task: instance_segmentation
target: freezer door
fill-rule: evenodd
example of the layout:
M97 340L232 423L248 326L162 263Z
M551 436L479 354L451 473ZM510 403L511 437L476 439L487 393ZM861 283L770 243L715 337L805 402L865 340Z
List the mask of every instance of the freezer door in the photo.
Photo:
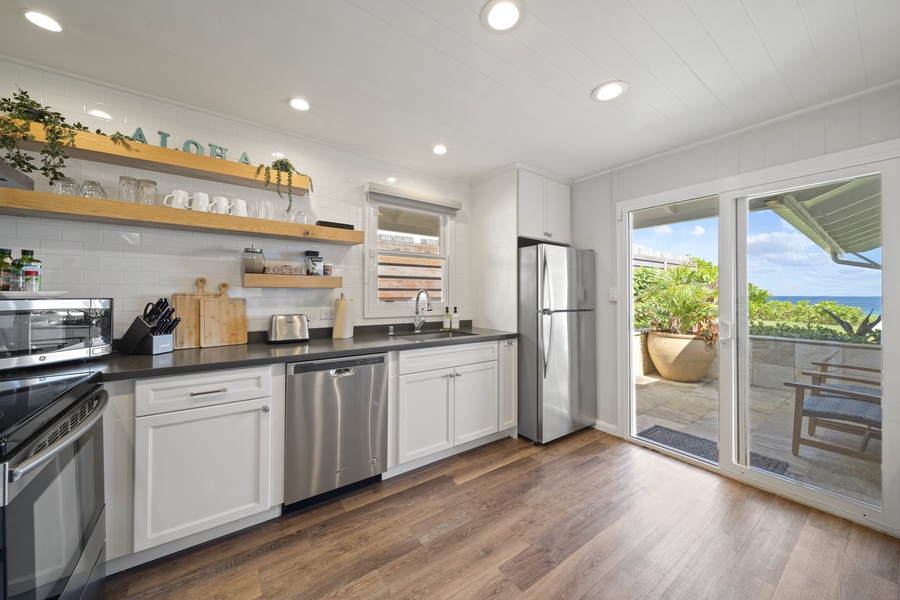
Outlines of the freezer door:
M555 312L540 316L539 351L540 372L538 378L541 400L538 406L537 441L544 443L593 424L596 419L597 393L597 369L595 344L596 318L595 311Z
M539 290L539 308L543 310L590 310L595 308L596 302L595 277L595 258L593 250L583 250L547 245L539 245L537 251Z

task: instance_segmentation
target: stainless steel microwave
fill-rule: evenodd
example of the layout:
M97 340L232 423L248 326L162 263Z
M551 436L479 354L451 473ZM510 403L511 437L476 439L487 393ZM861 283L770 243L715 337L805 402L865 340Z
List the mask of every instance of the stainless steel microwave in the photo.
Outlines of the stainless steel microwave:
M108 354L112 351L113 317L113 299L67 299L46 299L0 300L0 369L42 365L71 360L90 358Z

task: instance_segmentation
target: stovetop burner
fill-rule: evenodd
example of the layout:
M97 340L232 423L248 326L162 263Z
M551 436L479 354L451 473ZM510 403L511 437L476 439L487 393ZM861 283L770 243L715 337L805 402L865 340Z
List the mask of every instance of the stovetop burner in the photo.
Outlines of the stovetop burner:
M98 378L99 372L78 372L56 375L27 377L19 379L0 381L0 458L11 451L22 441L34 433L73 403L79 397L70 397L59 406L69 392Z

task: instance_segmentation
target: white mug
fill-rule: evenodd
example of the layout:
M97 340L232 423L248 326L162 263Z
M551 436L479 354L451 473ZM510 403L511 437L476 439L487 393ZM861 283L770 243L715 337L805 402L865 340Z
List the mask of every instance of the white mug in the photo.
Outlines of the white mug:
M165 206L171 207L179 209L184 209L189 196L187 191L175 189L172 194L170 194L164 197L163 202Z
M202 212L208 212L210 204L210 202L208 194L202 192L198 192L193 196L189 197L185 203L185 207L192 210Z
M235 216L246 217L248 216L248 206L246 201L242 199L235 199L232 205L232 210L231 214Z
M215 196L209 206L209 212L212 212L220 214L232 214L232 205L228 198L221 196Z

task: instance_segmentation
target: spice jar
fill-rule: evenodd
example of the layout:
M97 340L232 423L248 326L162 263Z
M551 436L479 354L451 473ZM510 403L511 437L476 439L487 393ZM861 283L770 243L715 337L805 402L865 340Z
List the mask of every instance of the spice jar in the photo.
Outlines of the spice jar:
M253 273L251 274L263 273L265 264L265 258L262 249L256 247L252 244L250 248L245 248L242 255L242 268L244 273Z

